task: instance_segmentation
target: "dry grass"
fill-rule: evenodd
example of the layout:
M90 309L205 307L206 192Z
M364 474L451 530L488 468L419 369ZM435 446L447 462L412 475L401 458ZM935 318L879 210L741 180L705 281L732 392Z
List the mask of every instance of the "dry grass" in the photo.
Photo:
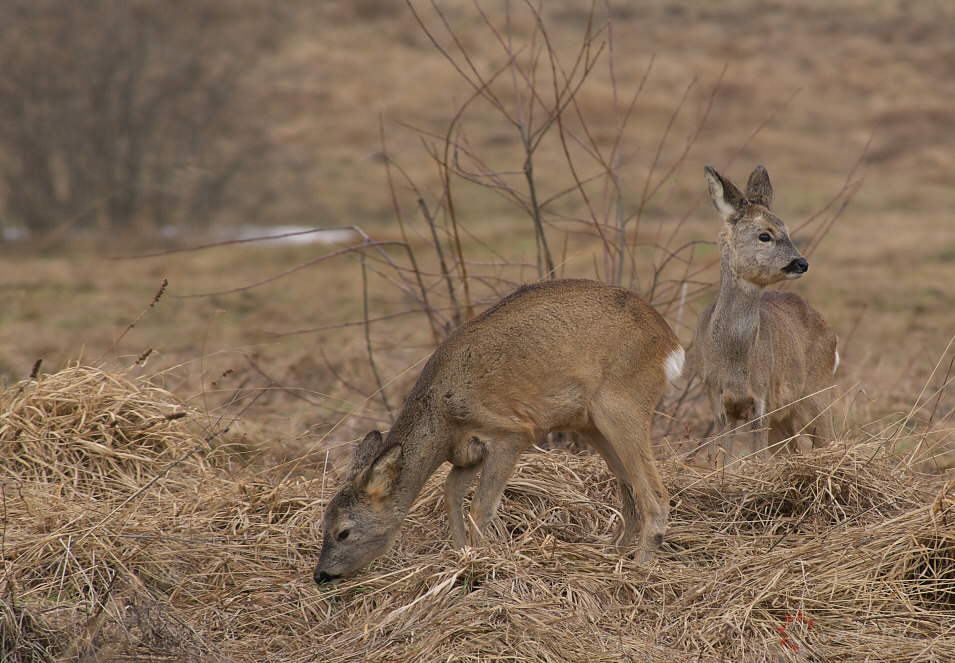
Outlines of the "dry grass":
M4 394L0 432L6 461L0 475L5 480L37 480L89 494L99 491L136 490L169 463L181 459L193 442L191 433L173 428L172 422L187 416L185 409L174 404L171 394L146 383L137 384L122 376L79 365L57 373L22 382Z
M10 387L0 398L3 583L0 587L0 641L3 661L113 660L456 661L778 661L791 660L944 661L955 647L955 483L920 475L885 448L888 438L837 442L825 450L766 463L744 464L736 474L706 471L669 460L660 465L673 498L670 530L657 562L644 566L604 548L618 516L613 479L599 458L555 452L527 454L506 490L501 516L509 536L489 546L450 550L442 506L441 472L432 479L410 515L396 549L365 571L333 588L320 590L311 582L323 507L335 488L335 474L317 471L312 478L276 478L273 471L228 473L190 419L196 416L149 382L83 365Z

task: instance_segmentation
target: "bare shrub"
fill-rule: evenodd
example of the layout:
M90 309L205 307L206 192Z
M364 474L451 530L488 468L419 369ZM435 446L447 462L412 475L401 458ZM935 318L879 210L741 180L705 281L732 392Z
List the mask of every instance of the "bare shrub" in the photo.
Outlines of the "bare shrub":
M681 118L690 128L682 143L675 146L670 130L684 111L689 89L674 101L670 122L652 155L638 153L626 140L629 124L638 120L637 105L643 86L633 90L617 89L612 26L594 5L575 24L581 26L575 51L568 52L565 35L558 44L556 28L548 23L542 4L526 3L521 10L508 11L504 25L481 12L482 37L498 46L498 60L489 66L474 59L470 44L476 35L463 35L435 2L428 12L408 3L421 29L472 90L441 135L418 130L441 175L441 192L431 200L418 196L437 253L441 253L440 237L447 237L449 262L441 274L464 292L464 317L470 316L469 282L488 278L483 274L473 275L461 250L464 216L454 203L463 193L476 188L479 195L500 197L518 216L528 218L536 241L536 278L547 279L563 276L570 251L581 246L599 246L601 258L590 275L606 282L634 287L667 312L687 293L682 288L692 275L689 269L694 243L681 243L675 238L682 220L674 213L665 233L659 232L670 206L667 187L672 185L706 120L708 104L691 119ZM598 70L609 83L611 102L597 116L582 98L595 91L594 75ZM507 279L526 280L525 265L511 264ZM641 226L648 216L654 217L653 229ZM502 278L505 291L513 282ZM652 63L643 77L651 76ZM396 203L399 220L405 220ZM636 176L639 186L629 184Z

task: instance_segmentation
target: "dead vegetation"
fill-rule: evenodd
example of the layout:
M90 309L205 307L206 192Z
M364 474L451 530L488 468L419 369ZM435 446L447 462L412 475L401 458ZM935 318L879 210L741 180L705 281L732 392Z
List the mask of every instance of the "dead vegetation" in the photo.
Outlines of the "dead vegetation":
M274 471L225 472L191 413L149 382L83 365L12 386L0 398L0 446L3 580L0 586L0 639L3 661L115 660L455 661L770 661L793 660L943 661L955 648L955 483L920 474L887 447L888 438L848 439L809 454L743 466L738 473L703 471L670 458L659 466L673 498L670 528L658 560L645 566L609 552L606 545L618 517L612 477L599 457L554 452L526 454L506 490L501 515L509 536L486 547L451 550L442 503L441 474L434 476L414 508L395 549L369 569L330 589L319 590L311 580L323 507L336 487L335 473L318 468L312 477L275 478Z

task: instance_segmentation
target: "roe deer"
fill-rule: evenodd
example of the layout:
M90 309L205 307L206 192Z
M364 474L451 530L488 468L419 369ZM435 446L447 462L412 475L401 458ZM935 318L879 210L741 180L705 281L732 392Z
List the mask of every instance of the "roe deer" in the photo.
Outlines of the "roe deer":
M647 561L662 541L669 510L669 496L653 463L650 420L667 382L677 379L683 370L684 352L672 330L656 310L630 290L587 280L560 280L524 286L450 334L431 356L385 440L376 430L359 443L341 489L331 498L324 513L322 550L313 576L319 584L358 570L389 550L403 521L428 478L445 462L453 464L445 483L445 501L454 547L464 547L471 537L479 542L495 517L506 484L522 452L551 431L575 430L602 455L617 479L623 502L623 519L612 541L620 551L638 535L637 558ZM481 473L471 504L471 527L466 523L463 500L477 473Z
M719 237L721 272L718 297L700 314L695 337L697 369L715 414L717 436L709 443L713 454L716 440L736 421L751 422L751 453L765 457L768 448L789 440L790 449L796 451L799 433L811 434L814 447L825 445L833 436L830 390L838 360L836 335L825 319L798 294L765 289L771 284L803 276L809 264L792 243L786 226L769 208L774 195L767 171L760 165L751 173L745 193L708 165L705 174L712 202L725 222Z

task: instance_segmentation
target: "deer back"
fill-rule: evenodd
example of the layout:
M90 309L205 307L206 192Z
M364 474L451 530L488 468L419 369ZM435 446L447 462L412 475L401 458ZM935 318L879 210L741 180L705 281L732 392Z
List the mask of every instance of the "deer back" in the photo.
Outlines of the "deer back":
M455 332L436 351L409 400L422 397L422 391L432 391L429 401L440 400L445 419L455 421L499 422L508 428L514 420L530 423L540 432L572 427L598 389L619 387L631 391L630 384L643 379L665 379L664 363L671 353L682 351L670 327L650 305L629 290L584 280L564 280L524 286Z

